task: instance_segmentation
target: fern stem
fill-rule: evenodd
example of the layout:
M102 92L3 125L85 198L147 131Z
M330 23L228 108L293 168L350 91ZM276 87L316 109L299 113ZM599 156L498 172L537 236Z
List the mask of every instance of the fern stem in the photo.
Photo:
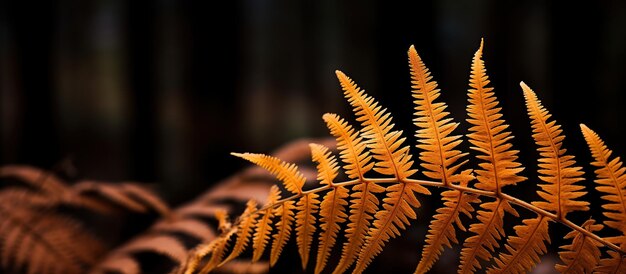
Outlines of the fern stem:
M414 184L452 189L494 198L499 198L517 205L535 213L560 223L568 227L573 230L577 231L588 237L617 252L626 257L626 250L622 250L618 246L587 230L580 226L575 224L567 219L561 218L555 214L540 208L520 199L501 192L499 194L495 192L483 190L451 184L447 185L441 182L425 180L413 179L408 178L401 180L394 178L366 178L363 180L357 179L336 183L332 186L326 185L305 191L280 200L270 205L265 206L251 213L252 214L278 206L285 202L297 199L307 194L322 192L333 188L334 187L355 185L360 183L371 182L380 184L401 182L405 183ZM241 219L240 217L233 227L237 226Z

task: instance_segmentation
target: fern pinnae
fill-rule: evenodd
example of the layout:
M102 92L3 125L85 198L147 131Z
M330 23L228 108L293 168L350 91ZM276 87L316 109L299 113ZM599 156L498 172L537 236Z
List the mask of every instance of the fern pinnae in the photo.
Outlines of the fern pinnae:
M348 203L346 200L348 196L348 191L345 187L333 185L333 181L338 173L337 161L328 148L321 145L311 144L311 148L313 161L318 163L318 180L320 180L320 184L332 187L331 191L327 192L321 204L320 215L320 219L322 231L319 238L317 258L315 269L315 274L319 273L324 269L332 248L336 242L337 235L340 229L339 224L345 222L347 216L345 212L345 207Z
M604 214L610 220L605 220L603 224L623 232L626 227L626 175L624 175L626 169L619 157L611 159L612 152L605 144L598 134L581 123L580 127L594 159L592 165L597 167L595 172L596 176L597 190L606 194L601 198L608 202L602 207L607 210Z
M253 253L252 262L255 262L259 260L263 254L270 237L270 235L273 229L272 223L272 219L276 210L276 209L271 206L280 199L280 191L276 185L273 185L270 189L270 193L267 201L266 208L260 213L262 216L256 224L255 231L253 238Z
M248 153L230 153L234 156L245 159L267 170L271 173L276 176L278 180L282 181L287 190L294 194L302 194L302 188L306 180L303 174L300 172L295 164L285 162L275 157L262 154Z
M364 127L362 133L365 138L371 141L368 145L377 160L375 171L385 175L393 175L400 182L386 188L387 196L383 201L383 210L376 213L373 225L369 230L365 243L359 252L359 257L355 269L356 273L362 272L382 249L385 242L400 233L398 228L404 229L410 223L408 219L415 219L416 215L411 207L420 207L420 203L415 196L414 192L431 194L426 188L417 184L408 184L402 181L417 171L411 168L413 163L408 146L402 146L405 138L401 137L402 131L398 130L394 131L390 115L371 97L362 90L349 78L337 70L337 75L347 99L354 108L357 118Z
M365 181L364 174L373 168L374 164L364 141L363 137L359 136L359 132L355 130L345 121L337 115L328 113L323 115L323 118L332 135L337 139L337 146L340 152L341 159L344 163L343 167L348 177L352 179L359 179L359 183L352 188L351 200L348 229L344 232L347 240L343 245L341 258L333 273L344 273L346 269L352 265L367 234L367 230L374 213L378 210L379 200L373 193L379 193L384 191L384 188L373 182Z
M471 214L474 210L472 203L480 202L478 196L458 190L448 190L441 193L442 198L445 202L443 207L437 209L436 214L430 224L428 233L425 240L426 244L422 252L422 257L414 273L424 273L430 270L442 252L445 246L451 247L451 243L458 244L453 223L462 231L467 231L460 219L460 214L462 213L471 218ZM471 170L465 170L462 175L470 176ZM467 186L468 181L461 181L460 186Z
M556 212L557 218L564 220L567 213L577 210L583 211L587 211L589 203L585 201L574 200L585 195L584 186L574 184L577 182L584 180L581 168L577 166L574 157L566 154L566 149L562 148L562 143L564 139L560 125L556 125L556 121L547 122L551 115L543 106L534 92L525 83L521 82L520 85L523 90L533 130L533 137L538 145L538 151L540 155L539 166L540 179L547 184L540 184L541 190L537 194L547 201L536 201L531 204L548 211Z
M256 222L256 219L258 215L256 211L257 205L254 200L249 200L246 206L246 209L241 216L241 220L239 223L239 227L237 230L237 238L234 245L232 250L226 259L219 264L218 267L223 265L228 262L238 257L244 250L250 241L250 237L252 236Z
M591 273L600 260L600 252L599 248L601 244L581 233L577 231L570 231L563 239L572 239L572 243L561 247L564 251L559 252L559 255L564 264L557 264L555 267L559 273L574 273L578 274ZM591 232L599 231L603 228L603 224L595 224L595 220L591 219L585 222L582 227Z
M518 151L513 149L509 141L513 138L507 128L506 123L501 114L497 99L492 88L487 86L490 82L487 76L482 54L484 44L482 40L480 46L474 55L471 67L471 72L468 93L468 104L467 108L468 116L467 122L471 124L470 131L467 135L472 146L471 148L479 153L476 157L483 162L479 164L480 169L475 170L477 182L474 186L478 189L494 192L498 195L504 185L513 185L525 180L525 177L518 175L524 168L516 160ZM472 224L469 230L475 234L465 241L461 254L461 262L459 268L459 273L473 273L477 268L481 268L478 258L488 260L491 256L487 249L494 250L500 246L498 242L504 234L503 225L503 218L506 211L515 216L519 216L517 212L512 208L509 202L497 196L495 201L481 204L477 214L478 223Z
M401 180L407 178L418 170L411 169L413 163L408 146L402 146L405 138L401 137L402 131L398 130L392 131L394 124L392 123L390 114L375 101L373 97L369 96L355 84L353 80L340 71L336 71L337 76L344 91L344 95L352 106L357 118L363 124L362 135L370 141L367 145L374 155L374 158L379 161L375 164L374 170L382 174L395 176L396 179Z
M315 193L309 193L303 195L296 204L296 241L298 246L298 250L301 258L302 268L306 269L308 262L311 245L316 228L316 220L315 215L319 207L319 195Z
M327 113L323 115L323 119L326 123L331 133L337 140L337 147L340 152L340 157L344 163L343 167L348 177L352 179L359 179L360 181L365 183L364 176L375 164L371 161L372 157L366 149L366 145L363 141L363 137L359 136L358 131L356 131L343 119L336 114Z
M447 105L442 102L434 102L440 96L439 89L437 89L437 82L433 81L431 74L412 45L408 51L409 59L409 64L411 75L412 90L416 112L415 113L414 123L418 128L416 135L420 144L416 146L422 150L419 157L422 162L421 166L427 169L422 172L428 177L437 180L441 180L444 186L464 180L468 181L474 178L464 174L464 178L460 178L460 173L455 175L456 172L466 161L458 163L456 162L468 154L454 149L462 142L461 135L449 135L458 127L459 123L452 122L452 118L447 118L449 113L445 111Z
M511 254L501 253L496 260L496 264L495 268L489 269L486 273L528 273L540 260L540 255L548 251L545 242L550 243L550 237L548 233L548 223L552 220L542 215L537 217L523 220L523 225L519 225L514 227L517 236L509 236L506 248Z
M457 127L459 123L452 122L452 118L447 118L449 113L444 111L447 107L445 103L436 103L435 99L440 96L439 90L430 73L412 45L408 52L409 65L411 74L414 103L416 112L414 121L418 129L416 133L419 143L417 147L423 150L419 157L422 162L421 166L425 168L423 172L427 177L441 181L445 186L462 181L464 186L474 178L469 170L456 174L457 170L467 161L455 163L460 159L468 154L455 149L462 141L459 135L450 135ZM449 190L441 194L445 202L444 207L437 210L438 214L434 217L429 230L422 258L414 273L422 273L428 271L440 256L444 245L451 246L450 241L457 242L453 225L454 221L463 230L465 230L457 216L462 212L471 217L473 210L471 203L477 201L477 197L473 195L466 195L457 190Z
M341 259L332 274L337 274L345 272L355 261L359 251L364 242L374 214L378 211L379 201L375 194L385 191L385 188L373 182L365 182L367 183L357 184L352 188L353 192L350 196L352 198L350 208L349 221L348 228L345 230L347 242L343 246Z
M286 201L279 206L276 210L275 215L280 217L280 218L276 225L277 227L277 233L273 237L272 247L270 257L270 266L274 266L283 250L284 246L287 242L290 237L292 228L292 224L294 220L294 201Z

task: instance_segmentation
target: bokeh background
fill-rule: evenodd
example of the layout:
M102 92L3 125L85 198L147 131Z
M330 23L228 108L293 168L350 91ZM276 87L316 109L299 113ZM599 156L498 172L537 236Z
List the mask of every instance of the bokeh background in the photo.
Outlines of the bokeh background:
M592 179L589 154L577 124L583 122L597 131L619 155L626 155L626 45L626 2L622 1L451 1L209 1L89 1L69 0L61 1L1 1L0 10L0 164L18 163L50 168L70 158L81 177L113 181L128 180L155 183L160 193L173 204L184 202L247 164L227 154L232 151L268 152L291 139L328 135L320 116L329 111L352 117L334 76L335 68L346 72L393 113L398 126L403 128L413 144L412 110L406 52L413 43L436 79L456 121L464 121L467 85L471 58L484 36L486 66L513 132L522 162L527 163L526 177L535 178L536 153L519 83L525 80L538 94L569 136L565 143L585 167L587 178ZM518 191L533 196L534 182Z

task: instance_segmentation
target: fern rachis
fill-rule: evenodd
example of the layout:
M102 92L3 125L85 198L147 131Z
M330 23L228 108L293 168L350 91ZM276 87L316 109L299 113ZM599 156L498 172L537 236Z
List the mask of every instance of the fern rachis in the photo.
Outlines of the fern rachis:
M311 144L313 158L318 164L318 174L321 184L308 190L303 189L304 179L295 166L272 157L259 154L235 154L267 169L282 182L291 195L248 214L249 216L275 208L276 218L270 262L274 264L289 236L295 218L298 235L298 248L304 267L311 249L312 232L317 224L322 224L315 273L322 271L327 261L329 246L333 246L341 233L345 235L341 258L333 273L345 272L356 260L355 273L361 273L383 249L386 242L399 234L418 217L414 209L421 205L415 193L430 194L426 187L438 187L450 189L442 193L445 203L432 220L422 258L415 273L430 270L444 247L457 242L453 223L461 230L465 228L458 215L475 213L477 221L468 228L474 235L465 241L459 272L472 273L483 266L478 259L489 260L490 251L498 249L505 234L503 219L505 213L519 217L514 205L532 212L537 216L523 220L521 224L514 227L516 236L510 235L500 256L490 268L490 272L525 272L535 267L550 240L547 224L557 221L573 230L566 238L572 240L572 244L562 246L563 264L556 269L580 271L619 271L626 266L626 236L602 237L596 234L602 227L591 220L580 226L567 219L567 213L577 210L586 212L588 203L581 198L585 193L582 186L576 183L582 180L582 173L572 156L566 154L560 128L541 104L532 90L522 85L539 153L539 179L545 182L538 193L545 201L527 202L504 193L501 187L528 180L519 174L524 168L510 142L513 137L500 113L501 108L489 83L482 57L483 42L472 61L468 106L470 132L467 136L479 164L473 175L471 170L461 170L466 153L455 148L462 140L460 136L452 134L458 124L447 118L446 104L434 101L441 96L435 82L413 47L408 50L415 103L419 156L424 175L432 180L414 179L413 157L400 130L393 129L392 115L342 72L336 71L343 91L363 128L359 131L335 114L325 114L323 118L337 142L348 182L333 182L339 170L333 156L326 148ZM607 227L622 227L624 219L618 213L626 213L624 169L619 159L609 160L610 153L601 141L582 127L599 169L599 190L607 193ZM234 231L240 228L238 223L234 229L208 245L226 244ZM311 214L318 208L316 197L324 193L325 198L319 206L321 218L317 219ZM609 258L600 259L597 249L602 246L610 248ZM365 176L371 169L384 177L370 178ZM348 220L346 231L340 231L338 224ZM475 211L471 203L480 203L480 208ZM381 203L375 193L386 196ZM203 252L211 253L211 248L203 248ZM349 203L350 210L346 213L344 207ZM485 202L478 196L488 197Z

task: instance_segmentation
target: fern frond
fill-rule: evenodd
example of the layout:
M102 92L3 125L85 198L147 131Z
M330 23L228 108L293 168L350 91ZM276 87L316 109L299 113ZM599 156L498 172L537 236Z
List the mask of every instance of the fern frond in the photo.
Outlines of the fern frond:
M248 244L253 232L256 222L257 214L255 212L257 208L257 203L253 200L249 200L247 203L246 208L241 217L242 219L239 223L239 225L235 244L229 256L223 261L219 265L219 266L223 265L228 262L237 257L242 253Z
M561 273L578 273L582 274L587 273L591 273L600 260L600 252L599 247L602 245L592 239L577 231L570 231L563 239L573 239L571 245L565 245L560 248L566 250L559 252L560 257L564 264L559 264L554 267ZM604 226L600 224L595 224L595 220L589 219L581 226L588 231L593 232L600 231Z
M586 141L588 144L595 161L590 164L597 167L595 172L597 177L596 182L599 185L595 188L600 192L607 193L601 198L608 202L602 206L605 210L604 215L611 220L605 220L603 223L609 227L619 230L623 233L626 226L626 177L625 173L626 169L619 157L611 158L612 151L606 146L601 138L593 131L583 124L581 124L581 129Z
M366 149L366 145L361 136L360 138L358 131L356 131L345 121L336 114L327 113L323 115L323 119L326 123L331 133L337 140L337 147L340 152L340 157L345 164L343 166L348 177L352 179L359 179L363 180L365 173L372 169L375 163L371 162L372 157Z
M436 210L437 214L433 218L429 227L428 233L426 237L426 244L423 249L422 253L422 257L414 273L424 273L430 270L441 254L445 246L451 247L451 243L458 244L454 224L462 231L467 231L460 219L460 214L464 214L471 218L474 210L472 203L481 202L477 195L457 190L448 190L441 194L444 201L444 206ZM461 175L470 177L471 170L465 170ZM463 180L460 185L467 186L468 180Z
M372 97L367 95L364 90L360 89L354 82L341 71L335 71L344 92L345 96L354 109L357 119L363 125L362 136L369 140L367 144L377 161L374 168L378 172L385 175L391 175L400 180L407 178L416 172L416 169L411 169L413 163L409 150L409 146L402 146L406 138L402 137L402 130L393 130L394 123L392 123L391 114L381 107Z
M513 150L510 141L513 137L510 131L506 131L508 127L500 112L501 108L492 87L486 87L490 82L487 75L484 63L482 59L483 41L481 41L481 45L473 57L468 94L469 96L467 110L469 118L467 120L472 126L468 135L469 141L473 146L471 148L479 153L476 157L484 162L478 165L482 168L475 171L477 180L476 188L489 191L499 192L503 186L510 185L526 180L523 176L518 175L524 168L517 161L519 151Z
M266 169L284 183L285 188L289 191L295 194L298 194L302 192L302 188L306 180L303 174L299 172L297 167L295 164L287 163L275 157L262 154L246 153L230 153L234 156L242 158Z
M500 113L501 109L492 87L487 86L490 82L487 76L482 54L484 44L481 40L481 45L474 55L472 62L468 93L468 103L467 110L469 118L467 120L472 126L468 135L471 148L479 153L475 157L482 161L479 165L479 169L475 170L477 181L475 188L500 193L503 186L516 184L527 179L517 174L524 169L517 159L518 150L513 150L510 141L513 137L507 130L508 126ZM503 224L503 219L505 212L518 216L517 212L513 209L508 201L497 198L496 201L481 204L482 210L477 211L479 223L472 224L469 230L476 234L465 241L461 254L461 263L459 267L459 273L473 273L477 268L481 268L478 258L488 260L491 256L488 250L494 250L500 246L498 241L504 235Z
M345 230L347 242L343 245L341 258L337 266L333 272L333 274L343 273L353 264L357 257L359 251L364 242L374 214L378 211L379 201L375 194L385 191L385 188L373 182L366 182L364 183L355 185L352 189L350 210L348 219L350 221L346 230Z
M540 184L542 191L538 191L539 196L547 201L534 201L532 204L545 210L555 212L558 218L564 218L569 212L578 210L585 211L589 210L588 202L575 200L585 194L584 187L574 183L584 180L582 169L575 164L574 156L566 155L566 149L562 148L562 143L564 139L560 125L556 125L556 121L547 122L551 115L543 106L537 96L524 82L520 83L523 90L529 115L532 121L533 137L538 146L538 151L540 155L539 164L539 173L543 175L538 177L548 184Z
M503 215L507 212L519 218L519 214L513 209L508 201L499 198L494 201L483 203L479 206L484 210L478 210L477 215L479 222L471 225L469 230L476 234L466 239L461 254L461 262L458 273L472 273L482 267L478 261L478 257L484 260L488 260L493 256L490 252L500 247L498 240L505 236L503 224Z
M277 208L275 215L280 217L280 221L278 221L276 225L277 229L277 234L274 234L273 239L271 252L270 259L270 265L273 266L278 259L282 251L284 246L290 238L292 228L292 224L294 220L294 201L287 201Z
M455 149L462 141L461 135L450 135L458 127L459 123L455 123L452 118L447 118L449 113L445 111L447 105L442 102L434 102L440 95L437 82L433 81L430 73L413 46L411 46L408 52L412 83L412 91L416 111L414 121L415 125L419 128L415 134L420 144L416 146L422 150L419 157L422 162L421 166L425 168L423 172L425 176L442 182L446 185L459 182L463 180L468 181L474 178L469 174L455 174L457 171L467 160L460 163L456 162L468 154Z
M83 273L87 268L95 263L104 250L101 243L74 220L59 215L42 212L22 207L13 207L8 204L0 203L0 256L0 263L5 271L19 273L23 271L29 273Z
M386 188L387 196L383 200L383 206L384 210L380 211L375 214L376 219L369 231L365 243L359 253L359 258L355 267L354 273L361 273L382 250L386 242L395 237L401 234L400 230L403 230L411 224L409 219L416 219L417 216L413 208L419 208L421 205L415 195L415 192L428 195L431 193L422 186L417 184L403 183L397 183Z
M259 220L256 225L255 232L253 239L253 255L252 262L258 261L262 255L269 240L271 231L273 230L272 219L274 215L275 209L271 208L270 206L280 199L280 191L276 185L271 187L269 196L268 201L266 205L267 209L266 209L260 213L262 216Z
M321 185L326 185L333 186L333 180L337 177L338 173L338 168L336 159L329 150L328 148L322 145L310 143L312 159L313 161L318 163L317 167L318 175L318 179Z
M321 204L320 217L322 232L319 239L317 258L315 269L316 274L321 272L325 266L331 251L335 244L338 232L340 228L339 224L345 222L347 217L345 211L345 207L348 203L346 200L348 196L348 191L345 187L333 185L333 181L337 175L338 168L335 158L327 148L321 145L311 144L311 148L313 161L318 162L318 180L323 184L329 185L333 188L325 196Z
M319 195L314 193L309 193L301 197L296 204L296 241L298 246L298 250L301 258L302 268L305 269L308 263L309 256L314 233L317 227L315 226L316 222L315 214L316 214L319 207L318 204L320 203L318 199Z
M517 236L509 236L506 248L510 254L501 253L496 260L496 267L488 270L488 273L529 273L540 260L540 256L546 252L547 248L545 242L550 243L550 238L548 232L548 222L551 220L542 215L538 217L524 220L523 225L519 225L514 227Z
M208 247L203 256L211 255L210 259L206 264L198 273L209 273L219 265L223 258L228 248L228 244L231 238L234 234L238 232L237 227L227 232L223 235L214 240L214 244Z

